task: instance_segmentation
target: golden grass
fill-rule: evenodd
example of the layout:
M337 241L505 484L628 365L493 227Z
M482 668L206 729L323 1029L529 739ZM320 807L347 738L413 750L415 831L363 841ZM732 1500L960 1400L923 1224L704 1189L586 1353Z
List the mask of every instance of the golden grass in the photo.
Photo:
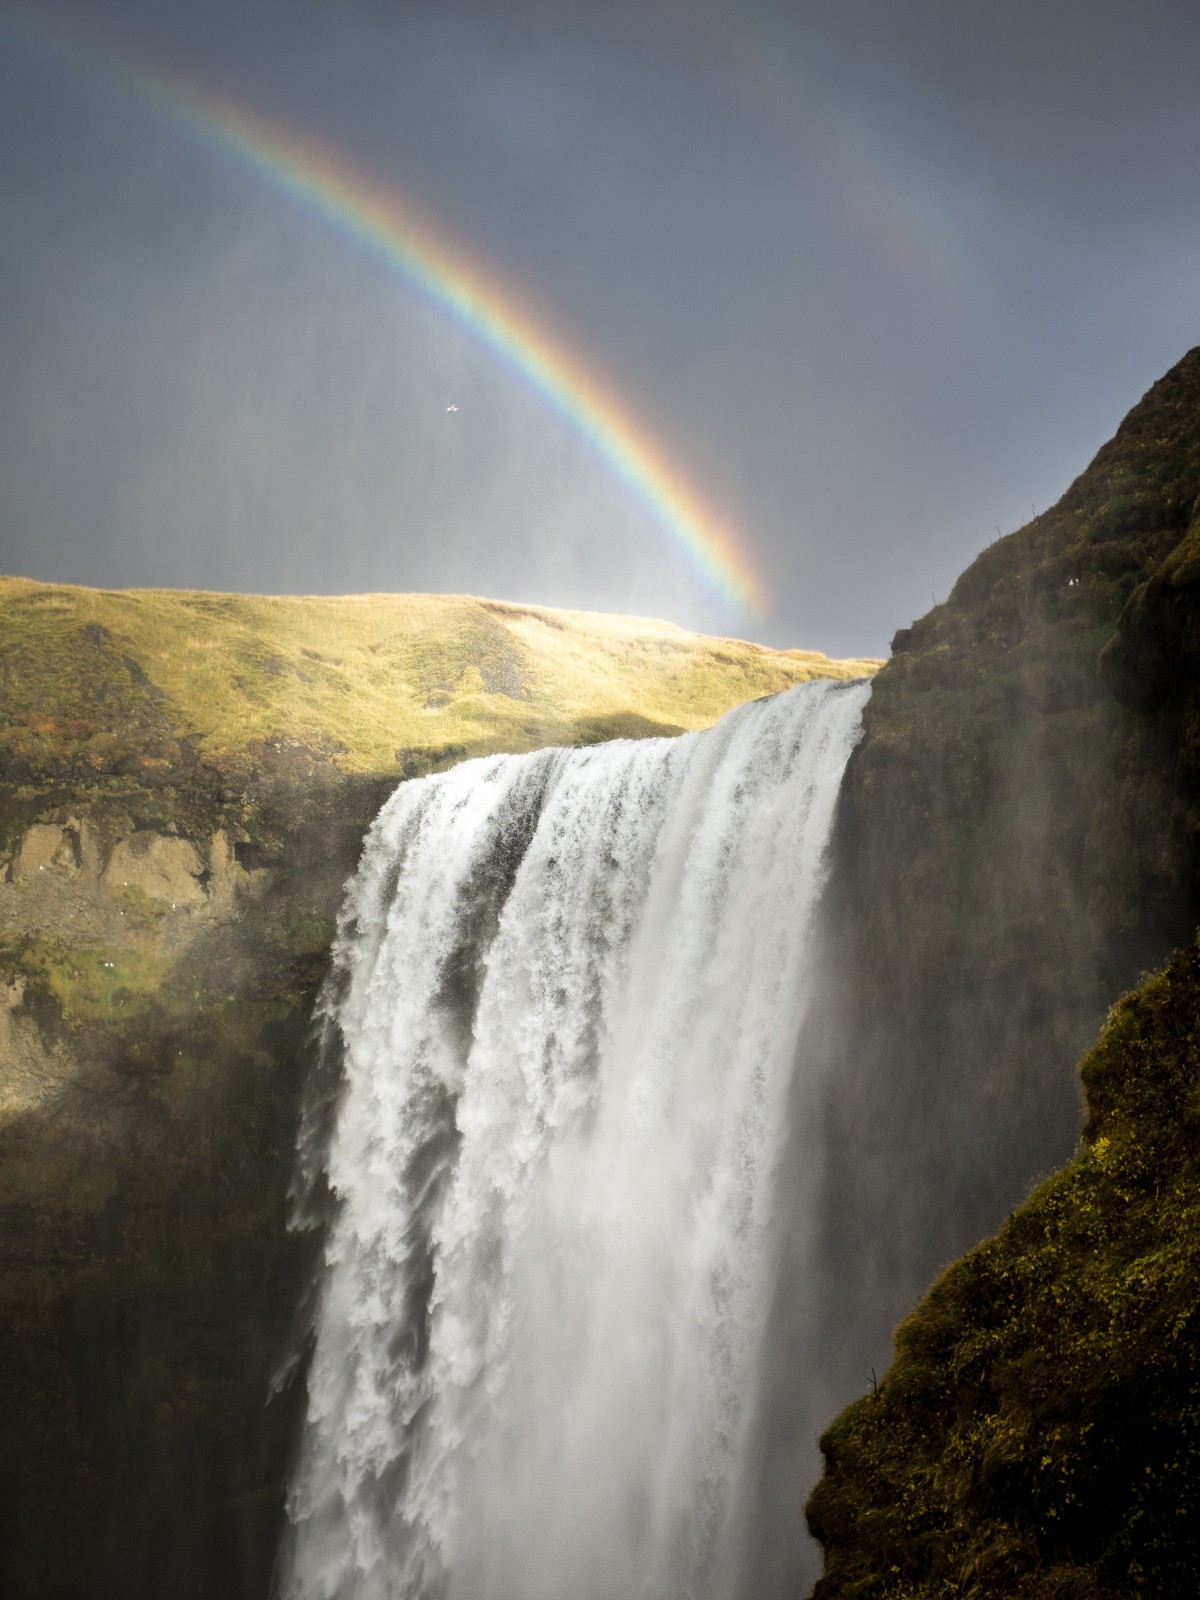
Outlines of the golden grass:
M464 596L384 595L276 597L165 590L107 591L0 577L0 624L5 650L4 700L23 715L25 729L52 739L64 729L81 739L96 719L96 683L117 672L106 701L117 711L123 687L150 694L177 736L196 734L205 757L239 766L256 740L292 740L317 750L336 745L335 760L345 771L395 773L398 750L480 753L708 726L733 705L819 676L845 678L874 672L876 660L833 661L814 651L778 651L742 641L709 638L652 620L495 603Z

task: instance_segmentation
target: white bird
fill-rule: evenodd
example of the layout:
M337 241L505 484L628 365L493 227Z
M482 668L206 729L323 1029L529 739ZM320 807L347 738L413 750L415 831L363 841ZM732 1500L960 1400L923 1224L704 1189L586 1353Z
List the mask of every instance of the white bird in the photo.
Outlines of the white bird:
M446 409L448 413L455 413L460 409L456 403L450 403Z

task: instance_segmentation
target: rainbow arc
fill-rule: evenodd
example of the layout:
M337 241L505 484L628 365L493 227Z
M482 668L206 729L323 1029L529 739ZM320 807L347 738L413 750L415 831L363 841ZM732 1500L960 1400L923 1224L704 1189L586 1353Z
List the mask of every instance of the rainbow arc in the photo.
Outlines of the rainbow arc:
M711 591L737 610L761 617L766 611L764 591L743 544L706 503L620 399L571 348L492 274L475 262L393 185L372 180L358 165L328 146L226 100L207 87L172 76L157 68L112 57L26 23L18 29L7 29L46 57L107 84L217 156L230 159L320 219L442 309L450 318L515 371L556 410L652 515L655 523Z

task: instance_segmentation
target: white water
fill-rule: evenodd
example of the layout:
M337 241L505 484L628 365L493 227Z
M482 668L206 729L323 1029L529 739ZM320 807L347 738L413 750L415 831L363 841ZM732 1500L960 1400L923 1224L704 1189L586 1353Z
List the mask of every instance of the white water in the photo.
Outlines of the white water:
M805 995L806 952L836 795L869 689L818 682L738 709L705 734L468 762L441 776L402 784L377 818L347 897L326 1014L343 1038L344 1080L326 1170L338 1206L325 1253L305 1437L291 1488L282 1592L294 1600L724 1600L734 1592L761 1327L768 1305L772 1183Z

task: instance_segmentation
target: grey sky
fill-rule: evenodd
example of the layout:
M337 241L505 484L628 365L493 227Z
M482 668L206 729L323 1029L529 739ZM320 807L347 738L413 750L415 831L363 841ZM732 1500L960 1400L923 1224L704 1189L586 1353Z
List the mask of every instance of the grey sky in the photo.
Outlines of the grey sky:
M679 0L563 4L304 0L190 4L55 0L22 14L72 23L113 52L159 63L328 144L385 182L393 178L587 357L706 500L726 513L771 596L766 620L740 615L713 596L594 451L509 368L376 263L273 188L185 138L103 77L45 62L3 25L15 12L0 1L0 569L68 581L296 590L437 589L664 615L687 625L846 653L883 652L892 632L939 598L981 546L1054 500L1148 385L1200 337L1200 9L1188 3L841 0L834 6Z

